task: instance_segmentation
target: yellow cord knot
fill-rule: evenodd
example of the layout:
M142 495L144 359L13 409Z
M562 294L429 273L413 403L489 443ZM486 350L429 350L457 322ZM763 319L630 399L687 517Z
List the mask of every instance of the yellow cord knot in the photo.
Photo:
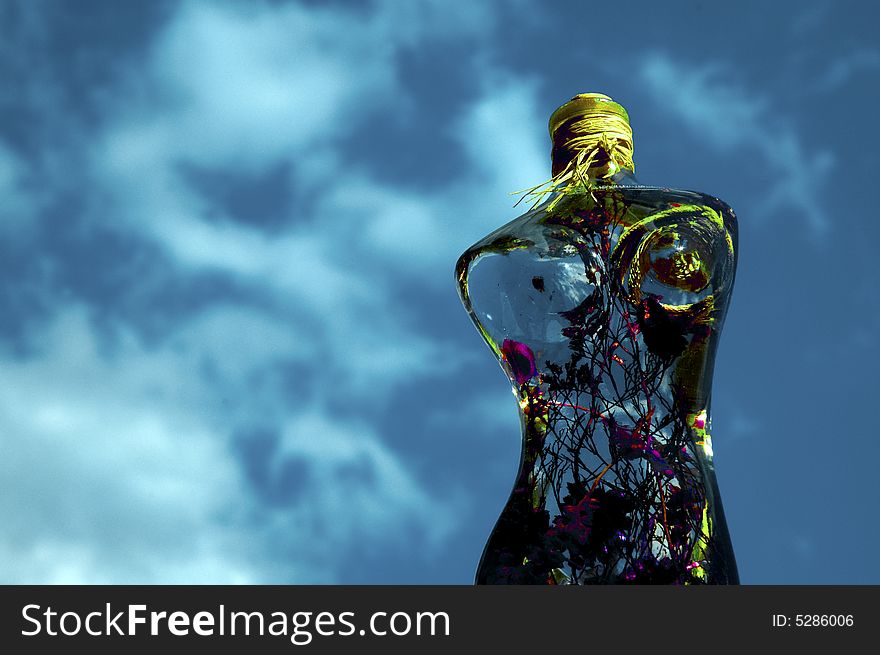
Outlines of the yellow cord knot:
M547 194L558 194L547 208L549 212L563 196L576 190L586 190L595 184L595 180L609 178L623 168L634 172L632 131L625 110L602 94L580 94L558 109L551 118L550 128L553 145L553 178L536 186L513 193L522 196L516 204L527 198L535 199L530 209L537 207Z

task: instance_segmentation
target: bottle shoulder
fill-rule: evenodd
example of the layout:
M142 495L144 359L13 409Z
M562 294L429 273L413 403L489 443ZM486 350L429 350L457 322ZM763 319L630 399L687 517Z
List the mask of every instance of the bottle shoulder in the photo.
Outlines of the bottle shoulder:
M572 193L558 199L552 197L493 231L472 245L461 257L470 260L483 255L526 251L538 256L571 256L586 240L593 241L596 235L607 234L612 248L627 231L646 234L664 231L674 238L694 230L703 233L706 241L719 241L718 245L729 245L736 251L738 231L736 215L731 207L719 198L695 191L637 185L595 187L585 193Z
M460 258L457 270L460 296L481 323L503 317L503 326L535 324L527 333L535 335L546 332L544 317L562 316L596 292L621 294L635 305L654 298L676 311L689 307L710 306L719 326L732 290L736 267L736 216L728 205L717 198L697 192L662 188L628 186L590 189L589 193L569 193L553 202L553 198L507 223L473 245Z

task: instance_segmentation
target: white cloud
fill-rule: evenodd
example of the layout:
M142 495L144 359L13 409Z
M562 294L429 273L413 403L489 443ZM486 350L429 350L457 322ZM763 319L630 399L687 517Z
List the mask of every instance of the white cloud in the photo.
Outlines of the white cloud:
M394 72L391 48L378 39L371 20L362 21L349 13L306 8L291 4L270 9L259 5L186 3L156 44L150 70L157 87L158 99L173 112L171 121L158 116L173 154L208 166L229 161L237 166L254 166L299 152L310 144L338 136L345 126L357 124L358 117L374 109L394 88Z
M154 49L152 92L119 107L120 115L94 148L94 178L111 202L94 206L92 218L141 235L160 245L181 271L215 270L251 285L298 309L290 318L296 329L321 324L327 338L321 343L346 386L364 389L380 374L391 384L406 376L441 372L458 364L449 349L415 332L405 311L389 317L396 275L406 276L432 288L451 285L453 263L464 247L493 227L518 214L508 193L547 176L546 133L535 108L535 82L495 78L487 71L484 97L458 122L457 133L472 162L460 181L421 195L372 180L368 172L345 167L345 152L331 143L381 102L386 112L407 101L406 91L395 86L393 49L409 42L408 35L428 28L421 23L437 9L428 4L422 14L408 10L394 21L384 9L367 18L293 7L277 9L192 5L178 15ZM179 161L268 167L288 158L296 162L296 177L307 178L318 199L313 215L302 216L286 231L269 235L257 228L219 219L224 211L199 195L178 172ZM330 99L317 118L303 105L302 89L279 101L285 109L257 120L247 107L233 116L223 114L215 126L209 115L230 90L232 104L262 91L246 87L250 77L294 80L303 77L329 88L317 94ZM345 74L310 77L309 55L319 50L324 64ZM322 48L326 40L357 19L343 46ZM486 21L478 10L456 27L465 32ZM363 63L363 50L378 43L385 45ZM434 34L455 28L441 21ZM211 143L202 147L200 133Z
M36 191L40 185L34 182L33 175L28 164L4 143L0 140L0 233L7 238L20 238L31 230L35 225L34 214L45 202L44 195Z
M366 117L378 111L408 112L410 99L397 78L396 57L404 47L416 47L422 39L474 33L491 28L493 13L487 3L475 2L460 7L436 1L416 3L402 2L383 3L368 11L286 5L186 2L152 46L152 55L144 69L136 71L116 108L135 122L127 126L164 150L169 159L215 166L227 163L240 167L260 167L278 160L310 158L310 150L358 129Z
M840 56L831 61L825 74L820 78L815 90L822 92L830 92L837 91L854 77L863 72L876 73L880 68L880 50L873 48L864 48L844 56Z
M279 457L276 463L281 465L287 457L302 458L311 463L311 475L322 483L309 488L299 508L313 513L312 507L322 507L312 518L319 534L325 535L329 544L345 543L355 533L380 543L390 534L400 534L408 523L417 525L428 547L439 547L457 526L455 515L464 501L461 495L454 493L444 498L430 495L367 424L343 424L329 420L325 413L310 411L294 417L284 428ZM345 470L351 467L361 467L360 475L352 475Z
M284 404L281 389L259 389L248 382L281 358L302 356L302 346L269 319L233 308L216 308L183 325L161 348L145 349L132 334L118 333L112 351L104 353L83 309L65 311L46 331L32 336L41 354L28 360L3 359L4 385L0 393L0 472L7 484L0 506L5 538L0 543L0 578L8 582L211 582L334 581L336 573L330 563L365 537L385 540L398 523L418 526L427 548L438 547L456 526L454 510L462 505L459 496L433 497L367 425L343 423L319 411ZM248 487L227 437L238 418L281 420L284 438L274 468L290 457L302 457L310 474L306 492L282 509L266 510ZM212 362L220 382L205 374L205 362ZM302 526L302 530L279 533L279 526ZM346 470L358 466L367 474L359 478Z
M666 108L719 151L742 149L759 156L767 171L767 189L758 205L751 210L752 215L767 218L782 208L796 211L807 221L815 236L828 230L829 224L823 205L822 181L832 168L835 157L828 151L811 151L792 126L773 114L769 100L737 84L724 81L726 69L718 63L691 66L678 63L661 54L654 54L644 59L640 71L649 91L656 97L658 106Z
M490 70L482 70L485 80L481 96L454 128L468 154L479 177L470 182L479 185L479 194L493 204L511 213L510 207L517 198L511 199L510 193L536 184L550 177L550 142L547 130L547 112L539 111L537 104L537 81L533 79L501 76ZM497 227L496 218L491 217L486 227Z
M113 118L88 140L88 213L69 217L87 230L97 224L160 247L162 275L182 279L211 270L253 292L250 304L222 301L171 324L155 343L144 345L133 326L114 315L109 338L96 336L86 306L56 305L56 315L30 336L37 351L23 360L4 355L4 387L0 392L1 470L9 490L0 502L5 534L0 543L0 580L21 582L336 582L340 553L359 545L375 548L396 540L396 530L416 528L428 555L444 547L466 505L459 494L433 495L369 421L391 401L396 386L423 376L449 374L462 362L451 347L418 332L406 307L392 312L397 276L452 286L451 267L464 244L461 233L497 224L494 208L508 209L507 178L489 160L505 155L485 140L533 133L534 86L509 81L490 90L508 123L494 122L484 101L465 125L465 139L486 146L470 152L482 186L465 170L462 184L438 190L427 199L372 180L368 172L349 169L337 140L374 110L407 110L407 95L396 78L395 55L425 38L477 32L488 27L491 18L478 2L451 11L440 3L385 5L367 14L292 6L186 3L155 42L142 69L133 69L112 110ZM276 235L228 220L180 174L180 163L256 171L290 160L298 180L320 196L315 214ZM281 477L285 461L302 461L309 483L286 507L266 507L243 475L241 456L230 439L238 427L254 424L279 425L282 443L268 475ZM20 163L4 150L0 154L0 190L20 187ZM63 155L48 148L40 157L54 164L44 182L65 189ZM335 416L327 409L331 395L366 409L361 420ZM297 393L279 366L303 367ZM30 192L21 210L35 217L37 196Z
M828 21L829 15L834 10L834 4L830 2L820 2L816 3L805 4L800 7L800 13L792 18L790 25L792 33L801 37L811 37L810 32L821 31L823 27Z
M441 3L383 5L368 17L289 6L278 8L186 4L158 41L139 92L123 95L117 110L120 117L95 147L96 179L115 194L121 212L112 218L159 241L184 264L209 266L296 283L304 271L326 281L325 297L337 297L341 285L357 289L360 271L349 271L344 280L320 263L337 241L373 260L383 259L393 269L436 274L458 256L463 232L476 235L516 215L510 193L548 177L546 130L535 109L535 82L494 78L491 69L478 70L487 81L482 98L454 128L473 166L463 173L461 182L426 195L376 183L363 171L351 170L335 141L358 128L373 111L406 113L411 99L396 78L395 54L422 38L477 31L491 25L490 14L480 2L452 10ZM209 207L179 178L179 162L215 166L266 168L284 161L293 161L296 181L321 201L309 228L269 240L243 228L220 227L205 219L218 208ZM302 286L315 290L312 276Z
M196 582L219 578L250 582L256 575L243 553L226 548L227 528L211 518L243 492L234 462L224 453L224 446L192 409L205 399L196 373L172 353L146 353L129 344L114 356L124 363L103 358L83 310L67 312L43 333L33 335L41 355L21 362L7 357L3 363L4 383L0 398L3 477L7 484L0 506L4 529L1 579L22 582L60 582L159 581L172 569L185 574L177 580ZM155 397L155 389L171 393L161 400Z
M467 165L458 179L426 192L416 192L376 182L363 172L343 171L328 179L316 211L316 225L330 240L343 233L356 235L347 246L369 261L382 261L382 266L398 274L421 278L421 283L431 286L450 285L453 264L466 246L526 210L514 208L517 197L510 194L549 178L549 138L537 107L537 84L531 79L499 78L491 69L480 69L485 81L481 95L455 119L449 128L467 156Z

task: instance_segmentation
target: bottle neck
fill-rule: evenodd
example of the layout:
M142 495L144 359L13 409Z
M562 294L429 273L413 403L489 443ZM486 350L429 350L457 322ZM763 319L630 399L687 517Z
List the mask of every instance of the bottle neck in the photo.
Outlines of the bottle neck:
M622 107L603 94L580 94L551 114L549 126L552 143L552 176L550 180L523 191L520 201L527 198L532 201L532 209L536 208L547 195L555 194L547 208L550 212L565 194L598 184L618 183L617 176L634 173L632 132L627 113Z
M635 166L623 164L613 158L603 149L599 148L588 165L579 167L579 175L590 180L609 180L621 173L625 172L633 175ZM553 178L564 172L581 153L590 154L583 149L575 150L564 147L554 147L551 156ZM575 162L574 167L578 167Z
M552 174L555 179L569 173L576 179L608 180L622 171L634 172L632 137L632 132L627 120L617 115L598 113L577 116L564 122L555 129L552 135Z
M594 159L589 165L580 169L580 174L588 180L609 181L623 174L634 175L633 167L624 166L614 160L603 150L598 150ZM554 147L552 154L552 175L555 177L564 171L578 155L580 151Z

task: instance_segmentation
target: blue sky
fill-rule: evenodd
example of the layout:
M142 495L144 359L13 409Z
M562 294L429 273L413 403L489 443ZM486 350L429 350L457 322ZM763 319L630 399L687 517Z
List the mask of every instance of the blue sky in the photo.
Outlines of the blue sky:
M719 480L743 583L878 583L878 430L871 410L877 403L876 211L878 48L875 12L863 3L634 3L598 10L580 2L423 2L78 2L2 2L0 13L0 581L16 583L470 583L487 535L510 490L519 455L519 424L506 380L459 305L451 269L462 250L518 213L509 194L549 177L547 119L554 108L579 91L604 91L628 108L634 128L637 174L643 183L702 190L732 204L741 220L738 278L717 361L713 403L713 434Z

